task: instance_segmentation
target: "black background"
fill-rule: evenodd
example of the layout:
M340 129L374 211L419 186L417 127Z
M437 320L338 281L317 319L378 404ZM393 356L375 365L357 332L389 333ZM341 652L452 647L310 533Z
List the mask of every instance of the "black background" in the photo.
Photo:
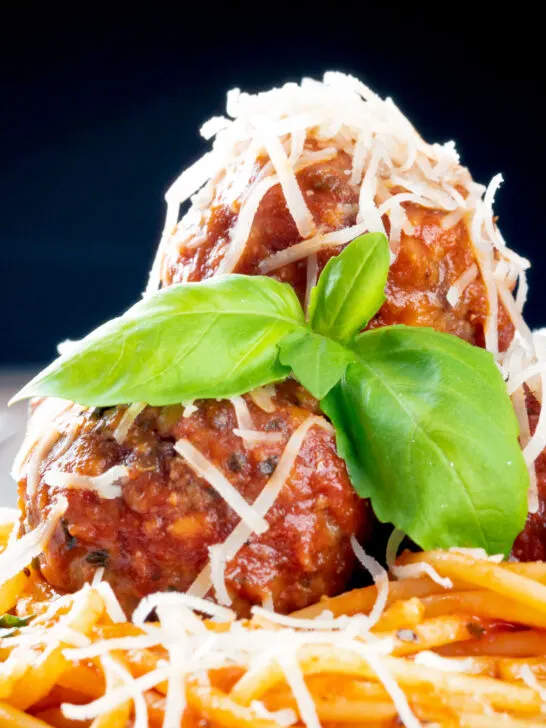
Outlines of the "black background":
M533 327L545 324L546 286L540 282L540 269L546 257L544 245L545 141L543 47L539 22L523 5L504 17L479 18L477 5L467 8L451 3L439 6L407 8L338 5L298 7L227 5L222 12L209 3L176 12L158 7L152 12L114 17L110 8L68 17L48 8L37 13L26 6L20 15L1 17L0 202L0 241L2 252L0 366L47 361L54 356L56 341L78 337L129 306L142 292L164 216L163 194L172 179L207 148L198 135L199 125L213 114L222 113L226 90L234 86L252 91L333 68L357 74L382 95L391 95L429 141L455 139L463 160L478 181L486 182L499 170L506 177L495 207L509 245L535 261L526 316Z

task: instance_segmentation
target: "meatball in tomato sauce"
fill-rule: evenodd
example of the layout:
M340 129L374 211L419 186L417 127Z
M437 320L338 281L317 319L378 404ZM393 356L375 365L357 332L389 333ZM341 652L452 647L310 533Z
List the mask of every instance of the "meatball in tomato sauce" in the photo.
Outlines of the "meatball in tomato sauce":
M480 274L468 224L464 216L456 217L453 213L405 202L402 206L408 221L395 246L396 256L390 268L384 305L372 321L370 327L398 324L425 326L456 335L476 345L484 346L484 328L488 313L486 288ZM160 251L159 258L162 285L206 279L222 271L223 260L232 253L233 238L244 202L264 175L265 158L256 159L253 172L246 186L233 198L233 190L239 170L226 170L213 183L209 202L200 212L194 204L189 214L179 222L175 231ZM266 274L290 284L304 305L309 284L309 264L316 268L312 280L316 279L330 258L338 254L344 246L329 246L309 255L305 248L295 255L302 240L287 206L280 184L275 184L264 195L253 219L248 238L234 267L234 272L250 275ZM312 155L321 154L316 141L308 140L308 151L311 160L296 172L297 181L318 231L324 235L339 229L356 226L360 186L351 182L352 158L342 150L330 152L330 158L315 162ZM513 336L514 328L503 306L499 305L498 326L500 351L506 349ZM448 290L471 268L476 274L465 287L454 306L448 299ZM384 201L403 190L386 180L383 189ZM382 219L386 232L391 226L386 214Z
M40 443L36 443L21 466L19 491L26 529L34 528L45 518L51 500L64 495L69 506L40 560L41 571L48 582L61 591L74 591L90 580L100 566L124 607L130 611L143 596L156 591L187 591L209 562L209 546L223 543L239 522L239 516L206 478L198 475L176 449L176 442L187 441L219 471L248 503L253 503L286 457L289 439L310 416L314 418L295 454L295 460L274 503L265 516L269 529L260 535L251 533L225 567L225 588L239 614L247 614L252 604L273 603L277 611L288 612L315 602L324 594L335 594L344 588L355 563L350 536L364 537L372 524L367 504L355 495L342 460L337 456L333 431L325 420L308 409L313 404L307 394L291 383L280 387L267 413L245 396L256 440L247 440L238 435L235 405L229 401L199 401L195 412L186 417L182 406L147 408L140 413L121 442L115 436L126 407L90 411L72 407L56 416L52 423L60 436L42 451L36 472L29 472L29 462ZM106 498L89 483L85 489L77 487L82 475L96 477L117 466L126 467L126 476L118 478L119 496ZM58 472L78 475L71 484L69 475L63 475L65 487L52 487ZM39 416L40 404L33 416Z

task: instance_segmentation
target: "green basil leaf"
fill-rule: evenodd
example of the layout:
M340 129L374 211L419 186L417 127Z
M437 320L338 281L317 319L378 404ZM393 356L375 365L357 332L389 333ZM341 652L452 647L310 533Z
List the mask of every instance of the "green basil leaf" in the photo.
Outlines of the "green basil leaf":
M14 628L18 628L22 627L27 626L33 617L33 615L28 616L23 618L19 617L6 613L0 617L0 628L5 629Z
M502 378L490 354L455 337L428 329L397 326L369 331L359 336L352 346L358 361L349 365L341 381L322 402L323 409L335 425L340 453L347 463L354 487L364 497L370 497L375 513L382 522L390 522L404 531L423 549L457 546L482 547L490 553L508 553L516 536L524 526L527 513L528 474L518 441L518 424Z
M270 278L230 275L201 282L171 286L136 304L122 316L103 325L77 344L75 349L57 359L20 391L13 401L33 396L56 396L90 406L108 406L129 402L145 402L152 405L165 405L198 398L228 397L246 392L258 386L285 378L291 371L278 362L278 345L281 340L305 324L303 312L292 287Z
M343 342L349 341L353 335L362 330L379 309L385 300L384 292L389 268L390 256L388 242L382 233L369 233L355 239L337 256L331 258L322 273L316 287L312 290L310 299L308 317L311 326L315 332Z
M280 359L281 363L291 367L296 378L315 398L322 399L341 378L348 364L354 360L354 356L350 350L333 340L308 331L290 338L280 344Z

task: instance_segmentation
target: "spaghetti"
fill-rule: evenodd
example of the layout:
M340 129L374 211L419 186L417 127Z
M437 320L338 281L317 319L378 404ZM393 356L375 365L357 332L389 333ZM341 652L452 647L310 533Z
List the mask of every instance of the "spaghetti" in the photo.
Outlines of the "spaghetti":
M0 633L0 725L36 728L87 725L93 728L116 728L170 725L269 728L275 726L397 725L397 720L410 727L432 722L439 725L516 726L543 724L546 683L546 563L498 563L466 553L440 552L413 554L403 553L397 564L428 563L443 577L453 579L453 588L445 588L427 576L389 581L384 606L374 625L368 618L379 601L382 583L344 593L286 617L258 607L250 620L236 620L230 610L203 599L182 594L160 594L147 597L129 620L119 622L119 607L106 581L84 586L77 594L60 596L47 587L39 573L29 565L0 587L0 603L16 615ZM2 546L7 545L8 529L2 529ZM156 621L145 621L155 611Z

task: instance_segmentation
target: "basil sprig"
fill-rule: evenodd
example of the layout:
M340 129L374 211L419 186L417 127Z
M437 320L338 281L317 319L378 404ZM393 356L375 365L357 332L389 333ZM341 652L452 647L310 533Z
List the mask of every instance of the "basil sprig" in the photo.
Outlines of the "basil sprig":
M91 406L106 406L138 401L161 406L197 398L231 397L293 374L320 402L336 429L338 449L347 464L352 483L359 494L370 499L379 519L402 529L423 548L459 546L482 547L490 553L507 553L526 520L528 474L518 442L518 425L505 385L491 355L453 336L422 328L395 326L359 333L382 305L389 264L388 242L382 234L367 234L355 240L327 264L310 298L308 322L291 287L269 278L233 275L167 288L133 306L125 315L100 327L32 380L14 399L47 395L61 397Z

